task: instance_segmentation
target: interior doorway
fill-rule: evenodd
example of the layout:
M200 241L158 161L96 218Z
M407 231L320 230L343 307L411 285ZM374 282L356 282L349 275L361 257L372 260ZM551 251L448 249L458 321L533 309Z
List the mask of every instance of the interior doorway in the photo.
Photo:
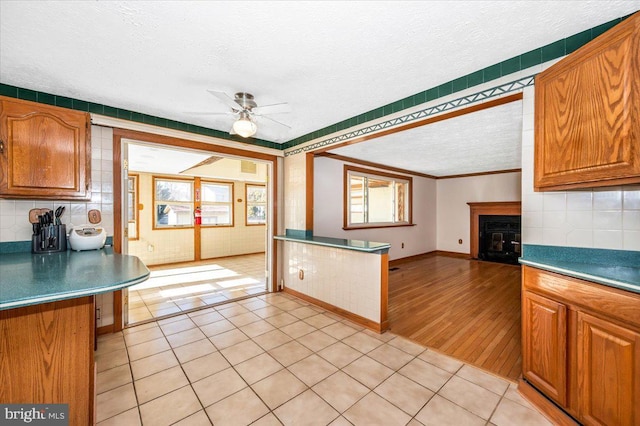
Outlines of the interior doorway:
M124 163L122 194L125 225L122 252L137 256L150 268L151 275L148 281L129 288L125 295L124 326L158 319L266 292L270 288L272 246L269 242L272 229L269 217L273 210L273 190L269 187L273 170L271 162L193 149L124 139L122 147Z

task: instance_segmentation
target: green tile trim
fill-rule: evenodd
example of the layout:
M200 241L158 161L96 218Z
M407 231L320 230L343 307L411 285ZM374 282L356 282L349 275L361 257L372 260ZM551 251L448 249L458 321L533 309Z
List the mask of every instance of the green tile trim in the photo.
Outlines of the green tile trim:
M270 141L257 138L245 139L238 136L230 135L226 132L186 123L178 122L164 118L149 115L105 105L27 89L22 88L2 83L0 83L0 95L23 100L27 100L74 110L93 113L115 118L118 118L141 123L157 125L157 126L185 131L197 134L215 137L222 139L253 145L275 149L282 149L281 145Z
M349 128L367 121L367 115L377 116L378 114L387 115L454 93L488 82L548 61L565 56L629 17L632 14L613 20L577 34L522 54L442 84L438 86L408 97L387 105L318 130L291 140L282 145L285 150L329 134ZM425 100L421 102L415 102L419 94Z

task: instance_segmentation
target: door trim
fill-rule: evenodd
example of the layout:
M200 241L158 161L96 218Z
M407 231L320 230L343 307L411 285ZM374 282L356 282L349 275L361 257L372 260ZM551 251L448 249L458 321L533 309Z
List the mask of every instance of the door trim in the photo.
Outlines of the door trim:
M277 235L278 217L278 188L279 184L278 171L278 156L254 151L213 144L125 129L113 128L113 168L114 224L113 247L115 253L122 253L123 238L122 207L122 139L130 139L138 141L165 145L180 148L193 149L215 153L261 160L271 163L272 174L269 178L273 192L272 201L272 214L270 218L272 233ZM268 291L273 292L277 291L278 262L276 241L272 239L270 248L271 252L271 279ZM114 296L114 333L123 329L122 300L122 291L115 291Z

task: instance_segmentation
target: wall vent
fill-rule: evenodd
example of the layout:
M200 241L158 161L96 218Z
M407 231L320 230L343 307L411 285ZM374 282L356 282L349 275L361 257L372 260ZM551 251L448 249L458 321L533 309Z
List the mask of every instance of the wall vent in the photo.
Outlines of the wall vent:
M241 160L241 172L244 173L256 174L257 172L257 165L255 162L246 160Z

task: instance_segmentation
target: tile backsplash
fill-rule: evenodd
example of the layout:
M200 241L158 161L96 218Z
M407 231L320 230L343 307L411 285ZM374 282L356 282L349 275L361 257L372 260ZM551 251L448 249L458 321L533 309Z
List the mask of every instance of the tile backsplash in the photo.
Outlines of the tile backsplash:
M572 191L550 192L534 192L533 187L534 136L534 87L524 89L523 110L522 188L522 223L523 243L530 244L626 250L640 250L640 185L608 187Z
M31 241L32 229L28 219L29 210L36 208L48 208L54 210L59 206L65 206L66 210L61 218L62 222L67 225L67 230L74 225L80 225L88 223L87 212L92 209L99 209L103 215L101 224L107 231L107 235L113 235L113 172L112 129L98 126L92 126L91 133L91 184L92 196L89 202L78 202L47 200L18 200L0 199L0 242Z

